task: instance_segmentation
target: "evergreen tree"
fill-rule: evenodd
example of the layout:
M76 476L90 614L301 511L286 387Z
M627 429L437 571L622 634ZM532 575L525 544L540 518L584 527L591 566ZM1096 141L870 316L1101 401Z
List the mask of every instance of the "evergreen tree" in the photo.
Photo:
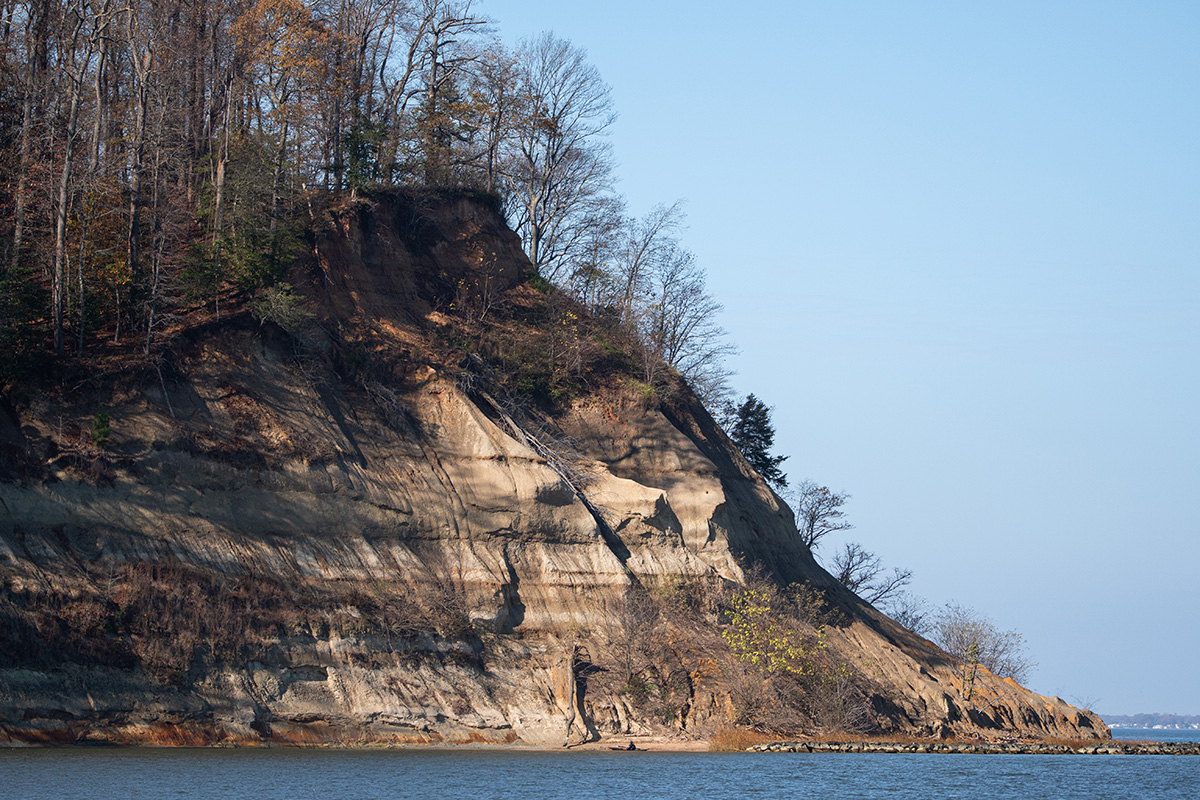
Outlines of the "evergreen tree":
M788 486L786 476L778 467L788 456L772 456L770 450L774 443L775 431L770 419L770 409L751 393L737 409L731 437L738 446L745 458L766 481L777 489Z

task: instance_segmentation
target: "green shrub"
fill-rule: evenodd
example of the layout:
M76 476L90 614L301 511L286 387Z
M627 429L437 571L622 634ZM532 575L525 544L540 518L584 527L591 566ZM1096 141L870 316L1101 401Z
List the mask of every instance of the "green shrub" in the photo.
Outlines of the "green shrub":
M112 432L109 416L105 412L101 411L94 416L89 433L89 437L93 445L102 449L106 448L107 444Z
M635 379L630 381L630 384L645 405L652 405L657 402L658 396L657 389L653 384Z
M279 283L263 291L253 303L253 310L260 323L272 322L293 335L305 321L312 318L313 314L302 306L303 298L294 295L292 285L285 283Z

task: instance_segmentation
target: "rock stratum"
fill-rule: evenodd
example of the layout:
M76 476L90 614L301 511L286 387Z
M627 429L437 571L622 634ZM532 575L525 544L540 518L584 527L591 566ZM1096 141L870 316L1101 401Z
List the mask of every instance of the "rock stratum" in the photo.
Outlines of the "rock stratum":
M289 275L314 317L293 335L235 308L218 320L197 311L174 328L156 360L116 350L105 362L64 366L50 389L9 386L0 418L0 744L99 742L142 744L513 742L561 744L624 734L669 733L697 737L742 724L821 733L848 721L862 730L935 737L1108 739L1108 730L1096 715L983 673L967 693L953 659L838 586L798 541L791 512L754 472L680 379L668 375L656 388L636 381L598 323L563 346L545 332L567 316L531 284L519 242L489 204L465 197L431 198L383 195L333 209ZM793 684L790 698L733 654L720 632L731 591L747 584L805 588L822 679ZM542 374L522 366L538 357L566 366L574 390L547 403ZM105 449L94 446L87 430L102 409L113 427Z

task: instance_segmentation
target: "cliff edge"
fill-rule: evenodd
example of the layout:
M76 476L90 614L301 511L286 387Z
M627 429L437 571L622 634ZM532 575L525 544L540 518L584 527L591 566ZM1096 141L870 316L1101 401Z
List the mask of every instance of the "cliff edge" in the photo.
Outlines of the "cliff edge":
M7 387L0 418L0 743L106 742L171 744L485 742L569 743L640 732L701 736L736 725L816 733L834 730L986 738L1109 738L1098 716L983 673L967 688L959 664L839 586L799 542L791 512L753 471L683 382L668 374L651 384L639 380L621 331L532 281L518 241L491 204L477 199L389 194L335 208L312 234L312 253L288 274L310 317L291 333L234 305L219 320L196 308L180 321L153 360L118 348L101 363L70 363L43 387ZM726 632L748 586L773 620L789 609L812 671L789 682L755 664ZM90 433L100 412L112 427L102 449Z

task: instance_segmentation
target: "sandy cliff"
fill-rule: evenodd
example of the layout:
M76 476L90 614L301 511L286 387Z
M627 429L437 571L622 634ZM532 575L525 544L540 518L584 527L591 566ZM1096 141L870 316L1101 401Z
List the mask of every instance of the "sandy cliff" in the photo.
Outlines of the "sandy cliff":
M318 322L294 338L245 314L182 327L158 367L127 357L62 394L14 392L3 408L4 478L0 483L0 742L97 741L168 743L502 741L560 743L628 732L706 733L738 722L736 665L718 636L697 633L705 620L715 632L720 599L758 564L780 584L800 582L823 594L831 610L827 651L852 673L852 689L876 731L937 735L1108 737L1096 716L984 674L967 700L954 664L927 641L903 629L836 585L796 540L791 513L756 476L684 386L672 382L650 400L613 371L555 407L513 401L446 323L466 303L483 323L489 308L536 306L517 239L485 203L387 197L337 210L315 240L313 258L292 271ZM91 446L84 432L100 408L114 421L107 452ZM646 626L629 604L633 595L654 598Z

